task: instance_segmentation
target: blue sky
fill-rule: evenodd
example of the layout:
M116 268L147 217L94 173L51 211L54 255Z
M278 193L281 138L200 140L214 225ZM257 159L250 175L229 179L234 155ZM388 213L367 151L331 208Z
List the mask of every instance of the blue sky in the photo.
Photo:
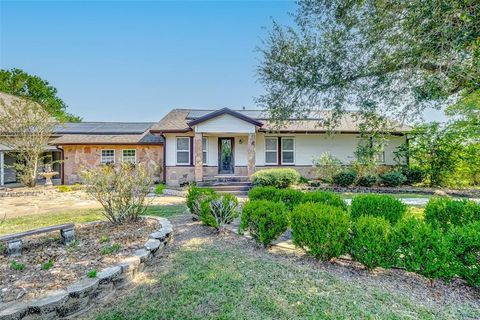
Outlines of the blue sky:
M0 1L0 68L20 68L47 80L58 89L59 95L69 106L69 112L80 116L86 121L157 121L172 108L188 107L199 108L240 107L255 108L254 98L263 92L261 84L256 81L256 68L261 58L256 49L261 43L272 23L272 18L283 24L291 23L289 12L295 11L295 3L290 1L84 1ZM438 117L429 113L429 119Z

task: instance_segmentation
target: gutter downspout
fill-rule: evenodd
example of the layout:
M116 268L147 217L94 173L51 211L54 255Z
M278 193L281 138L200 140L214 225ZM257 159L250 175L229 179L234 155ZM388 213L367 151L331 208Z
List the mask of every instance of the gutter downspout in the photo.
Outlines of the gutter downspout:
M163 139L164 140L163 147L163 161L162 166L163 171L162 169L163 180L164 184L166 184L166 138L162 132L160 135Z

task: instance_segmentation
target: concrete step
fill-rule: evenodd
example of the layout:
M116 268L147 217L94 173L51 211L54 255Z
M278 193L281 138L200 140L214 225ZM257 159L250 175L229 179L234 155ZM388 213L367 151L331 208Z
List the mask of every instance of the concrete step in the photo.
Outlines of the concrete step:
M221 185L223 186L215 186L209 187L217 191L249 191L251 188L251 186L225 185Z
M204 187L231 186L246 186L250 187L252 186L251 182L246 181L234 182L227 182L209 181L203 181L196 184L200 187Z
M231 194L237 196L246 196L248 195L248 191L216 191L220 194L228 194L226 193Z

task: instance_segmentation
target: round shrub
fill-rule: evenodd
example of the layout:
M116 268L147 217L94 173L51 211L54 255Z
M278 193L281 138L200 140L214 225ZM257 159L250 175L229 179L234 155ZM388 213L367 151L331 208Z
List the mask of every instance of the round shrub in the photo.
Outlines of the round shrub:
M373 175L366 175L361 177L360 177L357 182L358 187L359 186L366 187L370 187L374 185L377 181L377 177Z
M196 186L192 185L188 188L186 199L186 204L189 209L191 213L195 218L199 218L201 208L200 207L202 202L206 198L215 194L214 190L210 188L200 188Z
M476 222L460 227L454 227L448 235L449 246L454 256L456 274L473 286L480 287L480 222Z
M220 195L215 193L215 194L207 196L201 204L200 209L200 220L206 225L216 228L217 230L221 230L225 224L230 224L238 215L238 200L236 196L230 194L226 194Z
M258 200L268 200L275 201L278 197L279 189L275 188L276 187L269 186L263 187L260 186L252 188L248 193L248 196L249 200L253 201Z
M355 181L357 177L357 173L355 171L351 170L345 170L333 176L333 183L338 186L347 187L353 184Z
M292 237L294 244L306 250L308 254L323 260L329 260L334 257L338 257L345 252L346 243L348 236L350 221L348 214L343 210L337 207L325 205L317 203L307 203L296 206L292 212L291 219Z
M311 202L324 204L333 206L341 208L345 210L348 208L346 202L337 194L332 192L320 191L314 191L312 192L308 192L304 194L303 198L303 202Z
M350 210L353 220L365 215L369 215L383 217L393 224L397 222L407 211L407 206L402 202L400 200L388 195L371 194L359 195L354 197L351 203Z
M409 168L407 167L402 170L403 175L407 178L405 183L409 185L422 182L424 178L424 173L421 169L417 168Z
M251 178L253 186L273 186L279 188L286 188L298 182L300 178L300 174L295 170L291 168L283 168L279 169L267 169L258 171L253 174Z
M277 202L282 202L286 205L289 210L292 210L294 206L302 202L303 200L304 194L302 191L293 189L278 189L274 187L254 187L249 191L248 196L251 201L262 200L267 200Z
M353 223L351 244L350 245L350 253L354 259L362 263L370 270L378 266L387 265L390 260L388 246L388 239L391 227L389 222L384 217L363 216Z
M284 204L265 200L258 201L250 201L245 204L242 211L241 226L240 226L242 230L248 230L256 242L266 247L270 246L272 242L282 235L288 229L289 221L288 210Z
M380 181L381 179L382 184L388 187L397 187L405 183L407 179L406 178L401 172L389 172L380 176Z
M438 198L431 198L425 208L425 220L445 230L449 229L452 226L459 226L480 220L480 204L470 200L455 200L445 197Z
M395 265L404 268L408 271L415 272L431 279L439 278L447 280L453 276L454 270L453 256L449 249L448 242L442 231L423 221L411 217L402 220L397 223L393 229L390 239L389 249L396 254Z

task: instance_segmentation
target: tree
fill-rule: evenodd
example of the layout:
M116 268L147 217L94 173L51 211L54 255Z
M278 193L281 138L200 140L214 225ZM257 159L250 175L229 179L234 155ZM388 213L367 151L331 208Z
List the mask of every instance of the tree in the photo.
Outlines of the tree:
M47 112L61 122L78 122L82 119L78 117L66 112L67 106L64 101L57 96L57 89L51 86L48 81L41 79L40 77L28 74L22 70L16 68L9 70L0 70L0 92L5 92L20 97L24 97L36 102L45 108Z
M275 23L261 49L263 61L258 70L260 81L265 85L267 93L259 98L259 102L268 109L272 117L278 121L286 120L290 115L305 116L319 108L333 110L323 121L326 125L334 126L347 109L359 109L359 119L371 128L378 126L378 115L391 117L401 121L407 121L415 118L428 106L439 108L449 104L458 96L467 96L480 88L480 2L476 0L413 0L409 1L391 0L302 0L294 16L295 27L284 27Z
M36 184L38 168L45 157L44 152L53 132L56 122L39 104L27 99L11 97L6 99L0 98L0 144L4 145L12 151L7 152L16 160L14 167L21 182L28 187L34 187Z

